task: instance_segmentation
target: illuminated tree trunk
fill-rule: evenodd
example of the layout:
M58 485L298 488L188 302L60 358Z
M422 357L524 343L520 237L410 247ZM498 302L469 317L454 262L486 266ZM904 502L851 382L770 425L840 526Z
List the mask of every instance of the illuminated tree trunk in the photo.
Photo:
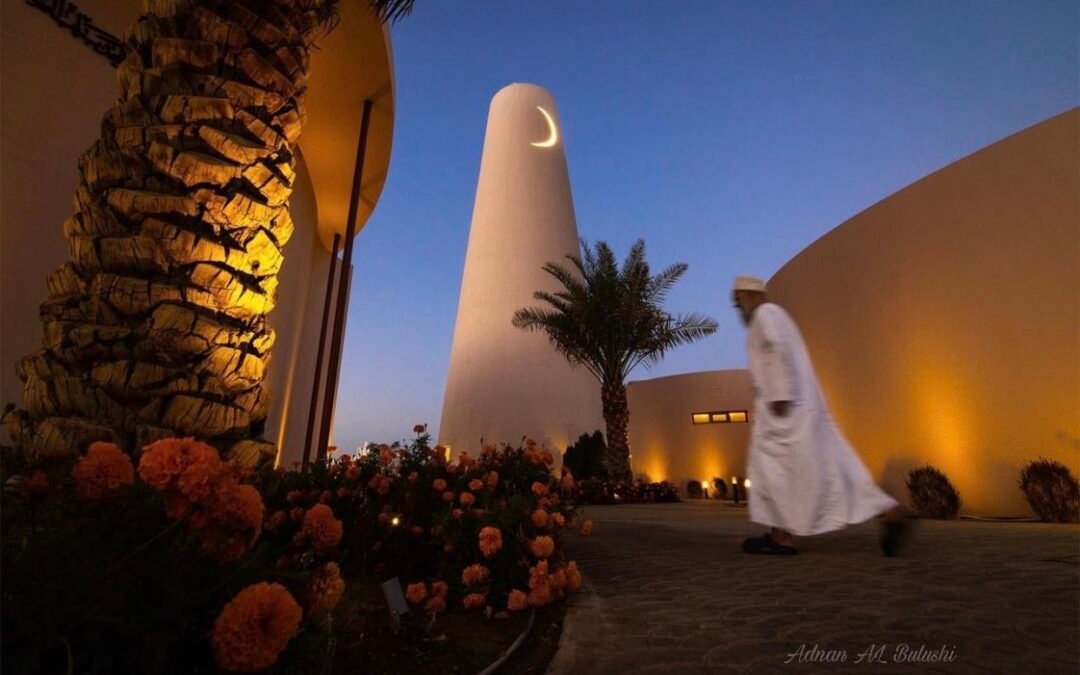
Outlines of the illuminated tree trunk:
M264 379L275 335L265 319L273 306L283 249L294 228L287 208L294 176L294 146L301 132L310 50L333 5L322 0L252 0L236 2L205 0L148 0L146 12L125 36L130 52L118 71L120 99L103 117L99 140L79 159L80 183L74 199L74 215L63 224L72 257L48 277L48 298L41 307L45 347L16 364L24 386L22 407L6 417L7 427L19 447L47 456L76 453L92 440L110 439L132 449L165 435L197 436L249 464L273 457L273 445L259 440L271 400Z
M605 456L609 477L616 480L632 481L628 442L628 430L629 412L625 385L620 381L602 382L602 408L606 425L607 447Z

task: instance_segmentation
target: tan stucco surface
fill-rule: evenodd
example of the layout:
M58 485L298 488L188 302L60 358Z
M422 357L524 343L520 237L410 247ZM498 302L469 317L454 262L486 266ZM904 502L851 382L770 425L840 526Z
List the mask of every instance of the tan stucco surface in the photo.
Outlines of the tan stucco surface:
M558 290L558 283L540 269L546 261L569 263L564 256L578 253L577 231L558 112L550 93L535 85L515 84L502 89L491 102L460 295L438 440L454 452L478 450L481 436L487 441L517 444L525 434L560 451L582 433L603 429L598 382L583 368L572 370L563 357L557 354L543 333L525 333L511 325L514 310L538 304L531 295L538 290ZM553 118L561 136L553 147L536 147L530 144L549 138L548 126L537 106L543 106Z
M873 472L895 494L903 494L903 476L911 467L929 462L947 474L961 493L964 512L1004 515L1030 512L1016 484L1022 464L1040 456L1059 460L1080 474L1080 112L1077 108L1009 137L936 172L853 217L804 250L769 280L770 294L790 312L802 330L836 420Z
M691 415L695 412L738 410L751 411L752 391L749 372L745 370L724 370L691 373L630 382L627 388L630 413L629 436L634 476L646 475L652 481L667 480L676 483L684 496L687 482L692 479L702 481L721 476L728 483L733 475L745 477L745 462L751 422L692 425Z
M72 198L78 183L78 158L98 136L101 115L117 98L116 71L105 57L98 55L42 11L22 2L3 2L0 6L0 405L20 402L23 387L14 370L15 360L42 347L42 331L37 309L46 296L46 276L68 258L68 246L62 231L62 222L72 214ZM135 4L85 0L78 5L100 28L119 36L136 15Z

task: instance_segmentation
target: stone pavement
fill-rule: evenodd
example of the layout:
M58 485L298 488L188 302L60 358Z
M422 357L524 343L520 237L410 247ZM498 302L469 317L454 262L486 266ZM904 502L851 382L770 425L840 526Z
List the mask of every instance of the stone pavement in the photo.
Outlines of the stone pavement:
M596 523L591 538L569 537L567 553L578 562L586 581L583 591L572 598L558 652L548 675L639 673L877 672L896 673L1080 673L1080 527L1074 525L959 521L918 521L908 554L902 558L885 558L879 551L877 522L798 542L799 556L748 556L739 549L742 539L765 530L747 520L746 510L718 502L690 501L679 504L588 507L584 514ZM928 663L930 649L956 660Z

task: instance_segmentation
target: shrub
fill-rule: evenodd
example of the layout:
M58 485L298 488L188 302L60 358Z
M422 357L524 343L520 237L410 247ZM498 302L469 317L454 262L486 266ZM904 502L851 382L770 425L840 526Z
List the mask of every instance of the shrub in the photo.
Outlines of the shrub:
M606 446L602 432L597 429L592 435L582 434L575 443L568 447L563 457L563 466L569 469L576 479L607 478L607 471L604 461Z
M574 503L578 505L595 504L671 503L680 501L677 488L667 481L657 482L634 481L630 482L598 480L593 479L575 482L571 495Z
M475 459L464 453L452 463L418 426L416 439L406 445L381 445L365 455L317 462L304 471L264 470L257 474L221 460L214 448L191 439L162 439L146 447L135 464L116 446L94 448L74 465L29 466L5 450L0 463L3 577L2 662L4 672L209 672L213 663L229 671L277 667L281 673L322 670L331 616L346 587L359 576L400 577L419 613L435 617L453 608L483 610L478 616L556 602L581 586L581 573L562 553L561 531L579 526L569 497L574 483L569 473L558 481L552 474L553 454L530 441L518 448L485 447Z
M931 465L912 470L908 475L907 484L913 509L922 517L937 519L955 519L959 511L961 501L958 493L946 476Z
M723 499L727 497L728 489L726 482L721 478L715 478L712 480L716 498Z
M1033 510L1043 521L1054 522L1080 522L1080 486L1067 467L1060 462L1044 459L1040 459L1029 463L1022 469L1019 484Z
M687 494L690 499L701 499L703 496L703 491L702 482L695 480L690 480L687 485Z

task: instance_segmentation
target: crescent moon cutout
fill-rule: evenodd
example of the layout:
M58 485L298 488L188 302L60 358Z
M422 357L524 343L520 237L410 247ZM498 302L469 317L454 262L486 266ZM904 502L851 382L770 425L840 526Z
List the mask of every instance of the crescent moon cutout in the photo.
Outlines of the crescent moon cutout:
M558 133L554 122L551 116L544 108L537 106L537 108L544 117L547 123L549 131L549 137L543 141L530 143L531 146L544 148L554 146L558 140Z

